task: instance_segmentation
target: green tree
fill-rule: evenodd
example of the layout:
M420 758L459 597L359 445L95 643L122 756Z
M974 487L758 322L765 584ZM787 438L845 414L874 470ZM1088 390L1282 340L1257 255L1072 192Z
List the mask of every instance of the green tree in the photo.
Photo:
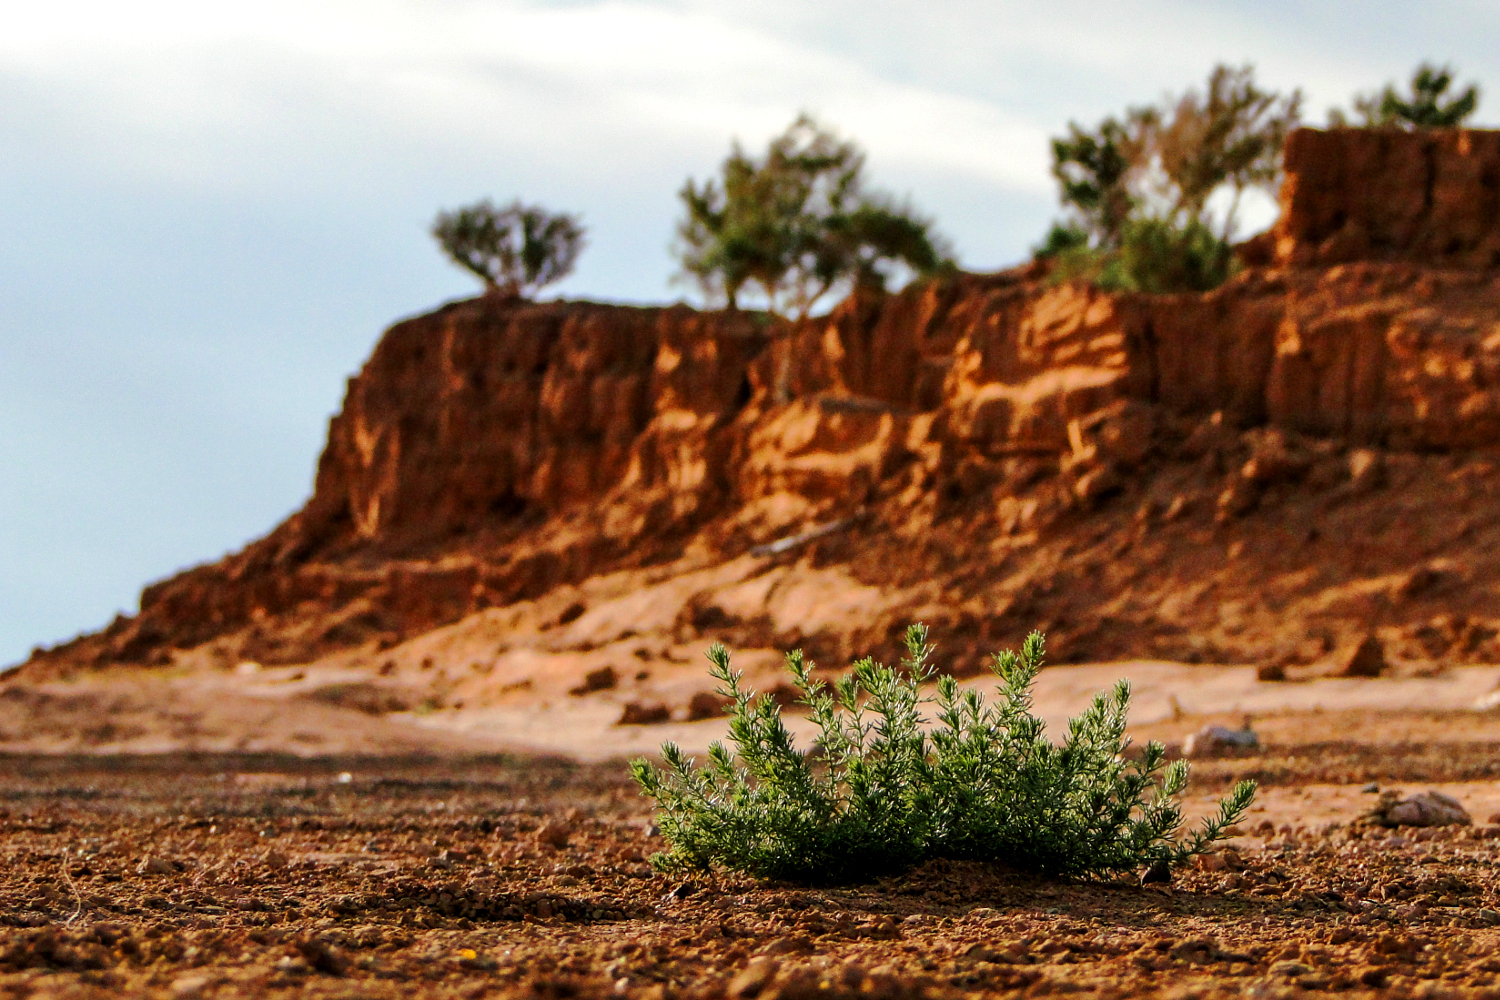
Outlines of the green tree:
M524 295L561 279L571 272L585 244L583 227L576 216L552 213L539 206L522 204L518 199L502 209L485 200L455 210L438 213L430 232L453 262L483 280L488 292L506 297Z
M690 178L678 194L687 212L678 226L676 250L685 277L695 282L708 298L721 300L736 309L747 286L760 292L773 312L805 318L822 298L839 287L857 284L884 285L901 270L925 275L947 266L946 243L934 233L931 222L888 196L866 191L863 180L864 156L854 144L841 139L804 114L771 142L764 158L752 158L736 144L717 178L699 183Z
M1067 135L1052 140L1053 171L1068 218L1054 226L1035 256L1056 261L1053 277L1064 280L1086 280L1108 288L1160 292L1209 289L1228 278L1231 259L1230 247L1243 194L1254 187L1274 189L1280 179L1280 160L1287 136L1299 124L1301 95L1296 91L1284 96L1258 87L1250 65L1237 68L1220 64L1213 69L1204 88L1165 98L1159 105L1129 108L1121 117L1108 117L1092 131L1070 122ZM1221 219L1214 219L1214 195L1228 191Z
M1245 191L1258 186L1274 191L1281 179L1281 155L1288 135L1300 122L1301 91L1282 96L1256 86L1251 66L1233 68L1220 64L1211 72L1205 91L1190 90L1179 99L1169 113L1151 118L1146 148L1154 154L1173 195L1172 213L1182 220L1213 226L1208 216L1208 201L1214 193L1227 186L1232 196L1218 232L1224 241L1232 238L1239 204Z
M1049 246L1078 242L1060 234L1081 231L1091 238L1095 246L1109 248L1117 246L1125 224L1140 203L1132 182L1146 164L1144 135L1148 112L1143 109L1130 109L1122 121L1111 117L1104 120L1092 132L1070 121L1067 136L1052 139L1053 175L1059 183L1061 203L1073 211L1077 219L1072 226L1055 227L1056 241L1049 237Z
M1472 83L1451 97L1445 98L1454 83L1456 72L1451 66L1438 67L1424 62L1414 72L1408 97L1398 94L1393 84L1388 84L1382 91L1357 96L1352 100L1353 111L1363 126L1371 128L1392 127L1407 129L1454 127L1462 125L1477 109L1480 93L1478 86ZM1349 127L1350 115L1336 108L1329 111L1329 127Z

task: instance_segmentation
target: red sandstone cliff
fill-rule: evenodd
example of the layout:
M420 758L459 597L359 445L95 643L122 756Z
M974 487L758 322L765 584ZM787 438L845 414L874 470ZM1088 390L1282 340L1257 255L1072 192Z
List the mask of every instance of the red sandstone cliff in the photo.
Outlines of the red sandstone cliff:
M1295 133L1272 255L1211 294L1139 296L1048 284L1037 269L956 278L889 296L860 295L792 330L754 314L570 303L461 302L391 328L347 391L306 508L241 553L146 588L138 616L33 658L33 674L118 662L162 662L207 649L219 661L299 662L345 648L384 650L479 611L575 592L582 581L634 573L632 587L732 563L740 569L691 593L661 621L677 638L713 635L752 645L801 643L829 656L882 647L910 617L931 619L961 660L1041 625L1066 659L1144 655L1191 659L1311 661L1378 629L1394 652L1413 657L1494 657L1500 533L1491 509L1500 474L1491 458L1500 428L1500 133L1344 131ZM751 586L767 573L794 593L797 579L858 591L838 617ZM840 529L779 553L756 547L831 522ZM583 614L572 599L553 628Z

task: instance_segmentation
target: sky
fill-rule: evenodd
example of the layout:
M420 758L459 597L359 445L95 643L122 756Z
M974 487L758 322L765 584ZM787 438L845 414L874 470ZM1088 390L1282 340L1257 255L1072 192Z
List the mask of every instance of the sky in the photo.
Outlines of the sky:
M1500 6L1483 0L1289 2L1285 0L1042 4L1004 0L254 0L115 0L0 1L0 520L0 666L136 609L141 586L256 539L305 502L328 419L385 326L478 289L443 259L426 232L436 211L484 198L529 200L582 215L590 241L575 273L551 291L565 297L627 302L694 301L692 289L674 283L669 246L685 178L708 178L736 140L753 152L805 110L865 148L869 179L933 216L969 270L996 269L1022 260L1059 210L1049 171L1048 136L1201 82L1215 63L1253 63L1263 87L1304 90L1308 120L1429 60L1450 61L1500 103ZM1268 199L1248 206L1246 232L1270 224L1275 208ZM1486 98L1477 120L1496 121Z

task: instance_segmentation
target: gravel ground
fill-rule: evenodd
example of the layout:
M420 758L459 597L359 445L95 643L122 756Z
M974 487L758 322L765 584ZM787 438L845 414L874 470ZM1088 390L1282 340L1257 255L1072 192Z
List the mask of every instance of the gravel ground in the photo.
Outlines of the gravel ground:
M663 844L652 835L649 811L616 763L582 766L555 759L304 760L275 756L164 755L149 758L13 757L0 760L0 997L235 996L289 993L318 997L425 996L839 998L956 997L978 993L1205 996L1289 996L1311 991L1420 996L1500 996L1500 827L1376 830L1335 823L1305 829L1285 817L1257 818L1231 848L1178 875L1171 886L1049 883L985 864L934 862L899 877L856 886L808 888L723 877L686 880L654 874L644 860ZM1255 772L1295 784L1297 757L1272 753L1204 768L1207 785ZM1446 762L1456 774L1482 771L1489 744L1452 747ZM1327 780L1326 769L1309 762L1308 780Z

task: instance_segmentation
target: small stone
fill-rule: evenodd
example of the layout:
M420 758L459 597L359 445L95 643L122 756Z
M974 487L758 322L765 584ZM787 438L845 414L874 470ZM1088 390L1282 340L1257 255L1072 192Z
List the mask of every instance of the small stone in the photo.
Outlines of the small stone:
M141 860L136 869L137 874L154 875L162 875L175 874L177 870L176 866L170 861L162 857L147 855Z
M1379 793L1380 787L1378 783L1373 781L1362 786L1360 790L1362 793L1373 794Z
M262 860L266 867L274 871L284 870L288 867L289 861L287 857L281 852L275 848L271 848L263 855Z
M326 975L337 976L342 975L348 968L348 959L340 950L327 942L316 938L310 938L295 942L293 946L297 951L304 962L313 969Z
M1123 487L1123 480L1113 466L1107 464L1092 469L1079 476L1073 484L1073 491L1078 500L1091 505Z
M1198 732L1190 735L1185 739L1183 746L1184 757L1195 758L1212 757L1239 750L1257 748L1259 744L1258 736L1254 731L1248 728L1233 730L1221 725L1208 725Z
M617 724L622 725L652 725L670 722L671 714L670 708L666 705L661 703L651 703L629 702L624 706Z
M1169 863L1163 860L1159 860L1148 866L1141 877L1141 884L1169 884L1173 878Z
M1272 963L1268 971L1273 976L1279 976L1291 978L1307 975L1313 972L1312 968L1300 962L1292 960L1283 960Z
M1216 522L1222 524L1250 512L1260 502L1260 490L1252 483L1242 477L1231 477L1229 484L1217 498L1215 518Z
M763 955L751 959L744 970L737 974L728 986L727 992L729 996L741 1000L758 996L774 979L780 967L775 959Z
M728 699L715 693L706 691L700 691L692 696L688 705L687 721L697 721L707 719L717 718L723 715L727 706L733 703Z
M586 673L582 683L570 689L569 694L576 696L583 696L593 692L612 689L616 687L620 678L613 666L605 666Z
M1263 682L1282 682L1287 679L1286 664L1280 660L1257 665L1256 670L1256 680Z
M1340 672L1340 676L1347 677L1372 678L1381 676L1387 666L1382 643L1374 634L1369 634L1360 643L1345 662Z
M1472 818L1464 807L1455 799L1434 790L1429 791L1403 799L1394 791L1383 792L1374 807L1359 819L1361 823L1386 827L1406 826L1415 827L1430 827L1460 825L1472 825ZM1386 843L1389 848L1399 838L1393 838Z
M536 904L536 914L538 918L547 919L553 915L553 910L549 901L544 899L540 901Z
M169 988L174 997L184 998L198 996L212 981L212 977L205 975L186 975L176 979L171 983Z
M1368 449L1357 449L1349 454L1348 464L1351 486L1357 493L1377 488L1385 483L1385 464L1381 453Z
M555 819L549 819L536 831L535 838L538 843L546 844L559 848L567 846L572 832L571 824Z

